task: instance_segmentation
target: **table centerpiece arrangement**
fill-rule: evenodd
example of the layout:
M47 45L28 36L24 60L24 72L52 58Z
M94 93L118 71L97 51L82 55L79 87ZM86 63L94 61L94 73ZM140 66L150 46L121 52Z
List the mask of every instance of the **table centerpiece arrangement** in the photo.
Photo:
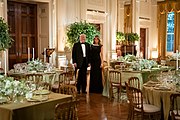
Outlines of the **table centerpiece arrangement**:
M27 70L31 72L44 71L45 69L45 65L42 61L42 59L41 61L38 57L37 59L30 61L27 62Z
M17 101L17 97L22 96L20 97L25 97L25 96L30 90L30 88L29 88L24 80L18 81L13 79L15 78L11 77L8 77L0 75L0 101L1 103L5 102L10 101L16 102Z

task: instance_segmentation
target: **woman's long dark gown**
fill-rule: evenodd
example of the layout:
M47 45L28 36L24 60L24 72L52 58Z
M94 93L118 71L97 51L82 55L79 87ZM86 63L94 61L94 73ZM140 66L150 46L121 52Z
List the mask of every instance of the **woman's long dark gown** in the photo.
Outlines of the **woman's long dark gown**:
M95 46L93 45L91 49L91 64L90 79L90 93L102 93L103 89L102 80L102 70L100 66L101 66L101 59L100 55L101 49L102 46Z

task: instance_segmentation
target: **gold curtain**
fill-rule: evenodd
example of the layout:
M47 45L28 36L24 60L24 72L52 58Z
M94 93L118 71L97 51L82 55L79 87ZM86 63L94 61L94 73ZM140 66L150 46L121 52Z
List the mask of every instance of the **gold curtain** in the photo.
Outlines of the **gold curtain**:
M131 9L131 5L125 5L124 8L124 33L131 33L132 19Z
M180 2L178 3L176 3L175 8L176 6L175 13L175 43L174 50L178 49L180 52Z
M180 51L180 37L179 33L180 29L179 26L180 28L180 2L168 1L166 2L162 2L158 3L158 47L159 53L158 53L161 58L165 58L166 54L166 40L167 34L166 36L167 26L167 14L170 12L175 12L175 18L174 16L175 22L174 20L175 25L174 34L175 34L174 41L174 53L176 49L179 49Z

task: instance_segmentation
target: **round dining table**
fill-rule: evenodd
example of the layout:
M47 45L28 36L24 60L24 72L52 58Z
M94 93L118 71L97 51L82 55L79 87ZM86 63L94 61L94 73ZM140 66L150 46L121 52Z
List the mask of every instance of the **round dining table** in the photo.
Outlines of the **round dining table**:
M179 93L176 90L169 87L170 88L166 87L158 87L152 84L151 85L147 85L149 84L147 83L143 85L143 93L146 103L155 105L161 108L161 110L162 114L161 119L166 120L168 120L170 109L171 101L170 103L170 98L171 94L175 93ZM180 99L179 102L178 104L180 104Z

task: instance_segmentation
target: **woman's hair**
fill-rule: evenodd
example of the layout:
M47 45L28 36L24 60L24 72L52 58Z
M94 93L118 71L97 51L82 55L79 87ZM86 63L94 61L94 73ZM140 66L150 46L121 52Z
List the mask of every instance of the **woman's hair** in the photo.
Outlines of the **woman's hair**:
M98 40L98 45L101 45L101 42L98 35L96 35L93 40L93 44L95 44L95 38L99 39Z

